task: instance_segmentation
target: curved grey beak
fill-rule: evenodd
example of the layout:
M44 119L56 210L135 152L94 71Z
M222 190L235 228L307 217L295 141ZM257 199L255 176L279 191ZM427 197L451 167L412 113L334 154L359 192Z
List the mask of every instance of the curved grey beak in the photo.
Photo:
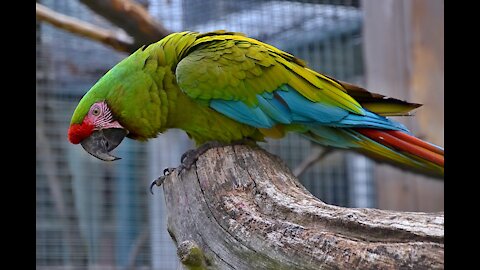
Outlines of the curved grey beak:
M112 161L120 159L120 158L113 156L109 152L116 148L126 136L128 132L124 129L118 128L109 128L111 129L98 130L93 132L89 137L85 139L80 143L87 152L95 157L105 161Z

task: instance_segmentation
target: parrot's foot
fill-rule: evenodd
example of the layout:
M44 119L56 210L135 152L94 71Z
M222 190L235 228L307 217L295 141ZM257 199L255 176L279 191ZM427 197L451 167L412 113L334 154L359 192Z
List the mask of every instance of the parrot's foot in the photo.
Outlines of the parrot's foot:
M193 164L197 161L200 156L210 149L220 147L231 145L239 145L243 144L250 145L256 145L256 142L252 139L248 138L244 138L244 139L232 142L233 143L224 143L216 141L209 141L203 144L197 148L189 150L181 156L181 165L176 169L180 171L184 169L190 169Z
M205 143L198 147L199 148L189 150L182 155L181 158L181 163L182 163L179 168L180 170L183 169L190 169L193 164L197 161L200 156L210 149L218 147L221 147L227 145L216 141L210 141Z
M164 175L159 177L150 184L150 192L153 196L153 186L155 186L155 185L159 187L162 185L165 180L165 177L169 175L174 171L175 171L175 168L165 168L163 172Z

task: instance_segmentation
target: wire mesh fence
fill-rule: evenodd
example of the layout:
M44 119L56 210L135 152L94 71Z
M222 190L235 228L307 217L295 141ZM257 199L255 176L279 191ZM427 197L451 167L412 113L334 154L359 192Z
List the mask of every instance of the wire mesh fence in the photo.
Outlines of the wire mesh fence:
M81 147L69 144L66 135L71 115L79 99L101 76L127 55L113 50L97 43L57 29L47 24L37 23L36 123L37 127L36 186L36 269L176 269L178 265L174 244L167 233L162 193L159 189L152 197L148 192L148 184L167 167L177 166L181 153L194 146L182 131L172 131L146 144L126 139L115 152L123 159L112 163L101 162L85 153ZM287 51L305 60L313 69L345 81L361 83L363 79L362 46L362 13L358 1L234 1L152 0L142 2L153 16L171 31L208 31L222 29L241 32ZM325 202L341 206L374 207L374 196L369 161L350 153L335 152L302 173L300 180L313 194ZM316 147L296 134L292 134L281 140L269 140L261 146L282 158L293 171ZM56 11L105 28L119 30L114 26L75 0L48 0L40 3Z

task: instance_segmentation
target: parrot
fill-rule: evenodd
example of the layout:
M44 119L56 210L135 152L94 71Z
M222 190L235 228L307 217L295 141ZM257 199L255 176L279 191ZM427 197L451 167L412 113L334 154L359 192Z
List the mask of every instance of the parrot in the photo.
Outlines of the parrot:
M204 33L189 31L172 33L155 43L143 46L111 68L81 98L73 113L68 130L68 140L73 144L80 144L88 153L101 160L112 161L120 159L110 153L126 138L143 141L155 138L169 129L181 129L195 142L197 147L213 142L228 144L245 140L261 142L268 138L279 139L291 132L297 133L314 143L329 148L354 151L381 163L386 163L419 173L442 179L444 174L444 148L416 137L401 123L393 120L390 116L407 116L423 104L413 103L371 92L362 87L336 79L309 68L305 61L271 45L249 37L243 33L218 30Z

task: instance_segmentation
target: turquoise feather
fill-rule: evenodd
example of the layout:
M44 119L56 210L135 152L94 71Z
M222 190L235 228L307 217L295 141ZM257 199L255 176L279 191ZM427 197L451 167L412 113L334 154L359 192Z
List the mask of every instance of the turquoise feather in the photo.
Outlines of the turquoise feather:
M250 106L241 101L214 99L210 101L210 107L219 112L235 120L245 124L259 128L271 128L278 124L304 124L311 127L320 126L343 127L351 128L362 127L399 130L409 132L402 124L391 121L387 118L373 113L363 108L364 115L355 114L336 106L318 102L313 102L309 100L288 85L283 85L271 93L266 92L262 94L257 94L258 105Z
M251 107L240 101L235 101L219 100L215 99L210 101L210 107L223 114L239 122L259 128L269 128L273 127L276 123L275 121L262 111L262 109L257 106Z

